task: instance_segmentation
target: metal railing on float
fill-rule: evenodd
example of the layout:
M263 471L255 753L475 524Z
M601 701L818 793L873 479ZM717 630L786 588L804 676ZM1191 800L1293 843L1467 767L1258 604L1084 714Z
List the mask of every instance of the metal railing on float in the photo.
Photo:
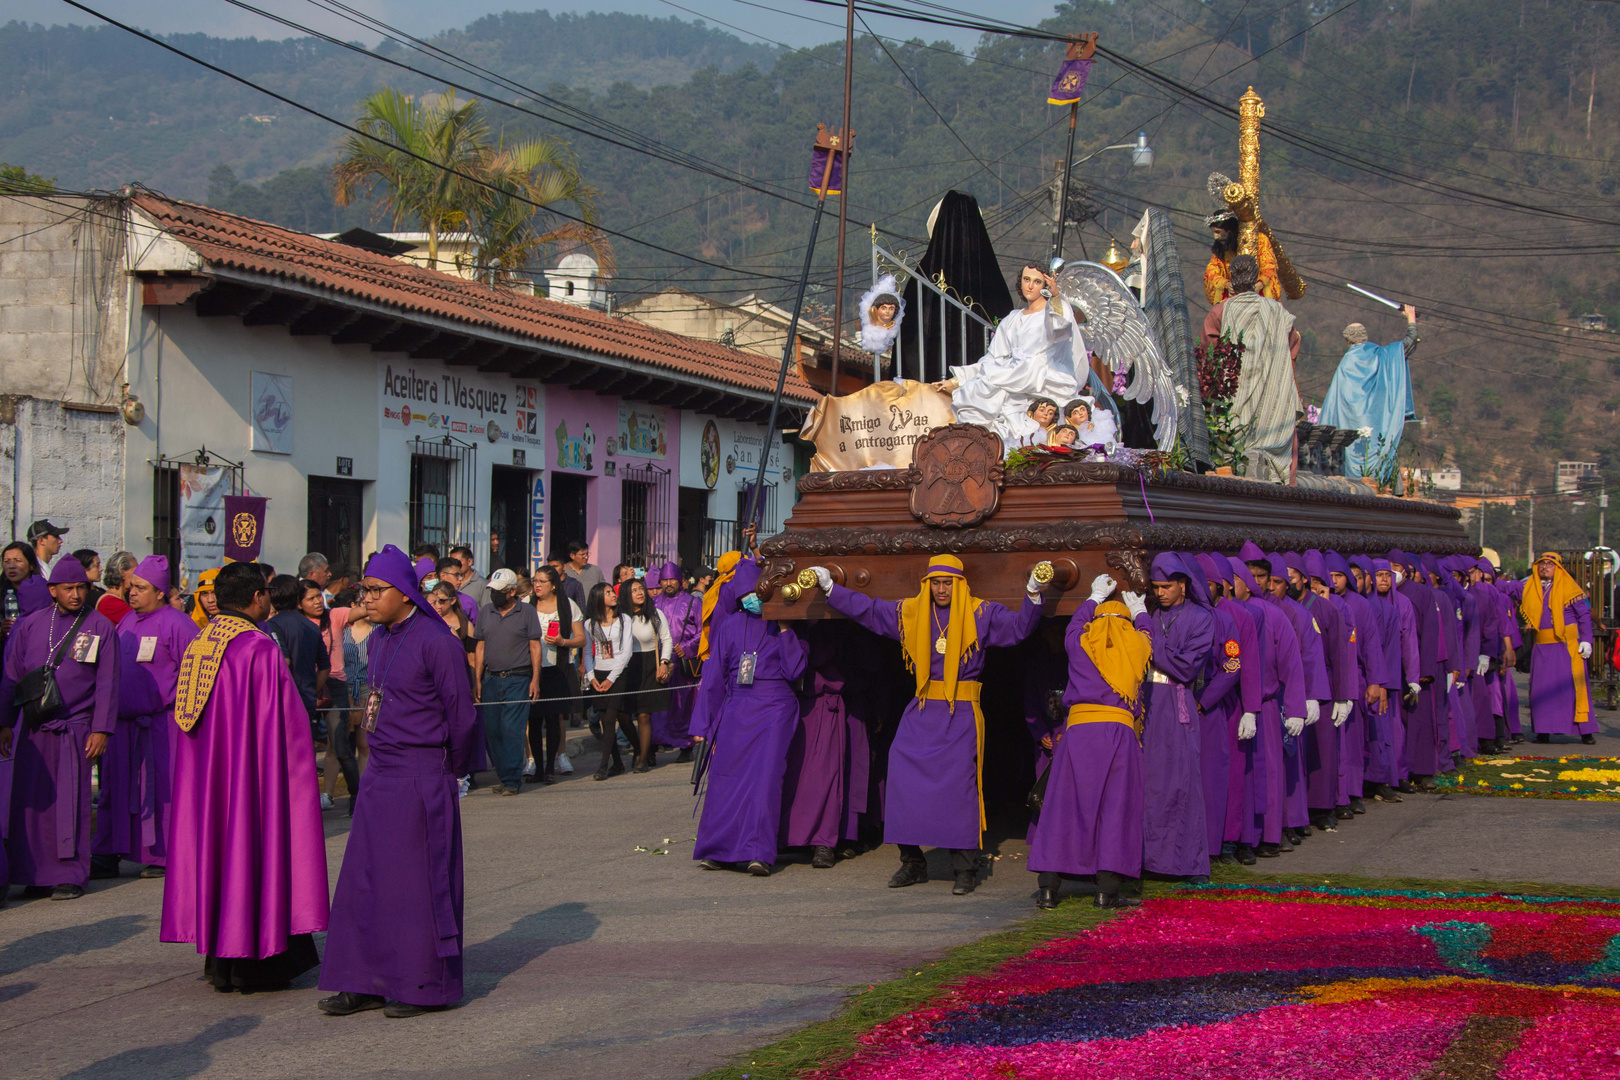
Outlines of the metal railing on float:
M884 272L894 273L902 297L914 283L917 287L907 299L909 308L901 331L889 351L891 376L929 382L946 379L951 367L977 362L984 354L995 327L976 307L972 298L956 295L942 274L932 281L908 264L903 256L884 247L873 227L872 234L871 274L874 287ZM883 378L884 355L873 354L873 381Z

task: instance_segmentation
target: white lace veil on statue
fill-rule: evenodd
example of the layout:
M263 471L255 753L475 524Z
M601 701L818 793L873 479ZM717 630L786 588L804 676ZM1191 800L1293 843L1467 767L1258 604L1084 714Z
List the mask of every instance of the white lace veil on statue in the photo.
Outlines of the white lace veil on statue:
M878 356L887 351L899 335L905 314L905 304L900 295L895 276L891 274L882 275L875 285L861 296L858 308L861 324L860 343L863 350ZM878 321L874 309L883 302L891 302L896 306L895 317L887 324Z

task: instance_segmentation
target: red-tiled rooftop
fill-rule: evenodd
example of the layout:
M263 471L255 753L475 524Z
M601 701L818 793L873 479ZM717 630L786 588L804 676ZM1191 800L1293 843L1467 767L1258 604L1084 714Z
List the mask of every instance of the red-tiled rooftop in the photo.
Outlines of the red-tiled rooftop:
M754 391L774 392L778 367L759 356L578 306L513 292L282 227L140 190L133 197L134 205L160 228L213 265L280 278L374 303L532 339L705 377ZM821 396L790 369L785 390L786 396L810 404Z

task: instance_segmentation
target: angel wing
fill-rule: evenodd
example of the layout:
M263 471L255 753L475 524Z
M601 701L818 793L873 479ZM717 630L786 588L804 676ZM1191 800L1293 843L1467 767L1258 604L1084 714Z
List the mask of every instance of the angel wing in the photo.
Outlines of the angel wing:
M1115 272L1097 263L1078 261L1067 263L1056 277L1061 296L1084 313L1083 336L1087 346L1114 373L1130 376L1122 396L1134 402L1151 405L1158 448L1169 451L1177 439L1177 400L1171 370L1161 347L1138 301Z

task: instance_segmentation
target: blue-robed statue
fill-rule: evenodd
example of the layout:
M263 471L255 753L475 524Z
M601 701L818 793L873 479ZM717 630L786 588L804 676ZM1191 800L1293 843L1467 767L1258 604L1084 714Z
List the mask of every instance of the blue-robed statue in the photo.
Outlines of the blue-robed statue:
M1372 434L1345 448L1346 475L1355 476L1373 472L1373 458L1382 455L1385 464L1393 461L1406 421L1416 416L1408 361L1419 340L1415 309L1409 305L1402 307L1409 323L1402 341L1386 345L1373 344L1363 323L1350 323L1342 334L1350 346L1339 364L1321 409L1320 423L1340 429L1370 429Z

